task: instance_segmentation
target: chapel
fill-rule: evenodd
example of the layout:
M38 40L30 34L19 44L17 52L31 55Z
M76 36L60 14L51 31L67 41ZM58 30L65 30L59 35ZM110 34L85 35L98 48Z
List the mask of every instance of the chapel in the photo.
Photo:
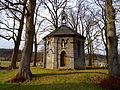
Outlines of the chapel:
M64 10L63 10L61 14L61 26L60 26L55 30L43 38L44 42L44 53L43 64L44 68L53 69L59 69L63 68L74 69L85 69L85 56L84 47L85 37L78 33L74 30L70 28L67 24L67 15Z

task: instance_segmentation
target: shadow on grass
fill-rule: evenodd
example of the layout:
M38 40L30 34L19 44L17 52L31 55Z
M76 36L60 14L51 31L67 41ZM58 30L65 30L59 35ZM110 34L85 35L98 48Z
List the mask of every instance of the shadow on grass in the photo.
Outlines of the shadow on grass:
M30 90L102 90L100 86L93 83L90 83L82 81L83 82L77 82L65 83L55 82L51 84L47 84L33 85L27 85L26 83L20 84L8 83L0 84L0 90L23 90L21 89ZM91 72L93 71L89 72L80 72L74 71L76 72L60 72L54 73L56 72L52 73L54 72L47 73L33 74L33 78L40 78L42 77L52 75L50 76L59 75L67 75L82 74L89 74L93 73L94 74L98 74L107 75L106 73L100 72Z
M21 89L30 90L100 90L102 89L98 86L94 84L88 83L60 83L58 84L47 84L33 85L28 85L14 84L0 84L0 90L23 90Z
M33 74L33 78L38 77L48 76L51 75L51 76L56 75L66 75L79 74L86 74L91 73L89 74L93 73L105 75L109 75L108 74L101 72L69 72L65 73L51 73L39 74Z

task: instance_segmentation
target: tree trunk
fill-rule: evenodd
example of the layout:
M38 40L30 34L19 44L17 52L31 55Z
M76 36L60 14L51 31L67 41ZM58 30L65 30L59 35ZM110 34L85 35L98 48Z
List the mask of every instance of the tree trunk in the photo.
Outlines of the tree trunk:
M9 69L16 69L16 63L18 59L19 46L20 44L22 33L24 22L25 11L25 7L27 0L25 0L24 3L23 12L21 17L20 24L18 32L18 34L15 44L14 49L12 55L11 62L11 66L10 64Z
M35 31L34 28L34 15L36 3L36 0L29 0L28 5L28 11L26 15L26 27L25 38L25 42L24 49L22 55L20 66L19 65L19 70L17 74L11 81L16 82L20 82L21 80L25 81L26 80L31 80L32 76L32 74L30 68L30 63L32 54L33 44L33 39Z
M117 48L118 42L116 34L115 21L115 10L112 5L112 0L106 0L105 3L106 16L107 28L107 38L108 42L107 40L108 44L107 43L108 50L109 64L108 63L109 69L109 75L112 76L118 76L119 75L120 77L120 65L118 63L118 49Z
M92 66L92 55L93 54L89 53L89 62L88 66Z
M37 37L35 33L35 40L34 44L35 48L35 53L33 62L33 66L36 66L37 56Z
M9 69L16 69L17 67L16 68L16 63L18 59L19 46L20 41L16 41L15 44L12 55L11 60L11 66L10 64ZM17 42L18 42L18 43L17 44Z
M89 47L88 46L89 50L88 48L89 52L89 65L87 65L92 67L93 57L93 51L92 42L88 45ZM91 41L90 38L89 40Z
M104 13L105 17L104 21L105 27L105 37L106 43L105 44L106 56L106 60L107 66L109 61L108 54L108 49L107 44L108 46L108 42L107 38L108 40L107 35L107 27L106 14L106 10L104 10L105 15Z
M106 54L106 60L107 66L109 61L108 54L108 50L107 46L105 46Z

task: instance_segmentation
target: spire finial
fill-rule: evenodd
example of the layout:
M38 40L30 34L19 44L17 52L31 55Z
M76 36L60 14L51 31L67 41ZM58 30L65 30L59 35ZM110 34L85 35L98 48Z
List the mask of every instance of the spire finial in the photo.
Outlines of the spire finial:
M67 15L64 10L64 7L61 13L61 25L66 25L67 23Z

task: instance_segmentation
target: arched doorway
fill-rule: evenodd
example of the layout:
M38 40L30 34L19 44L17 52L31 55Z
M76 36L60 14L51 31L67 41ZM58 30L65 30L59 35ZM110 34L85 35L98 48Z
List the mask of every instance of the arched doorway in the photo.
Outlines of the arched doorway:
M60 66L62 67L66 66L66 55L65 51L62 51L60 57Z

